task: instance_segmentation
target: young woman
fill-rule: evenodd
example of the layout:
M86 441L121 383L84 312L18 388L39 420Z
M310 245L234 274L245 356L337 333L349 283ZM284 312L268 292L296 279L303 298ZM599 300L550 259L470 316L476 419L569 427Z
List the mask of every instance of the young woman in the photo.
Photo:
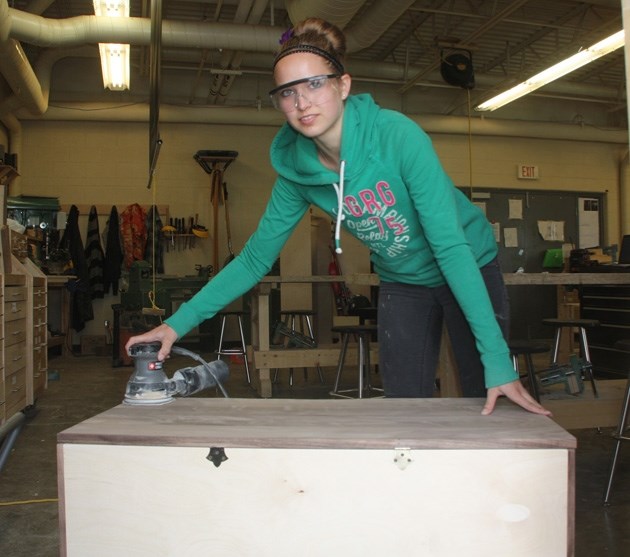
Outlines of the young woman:
M496 261L497 247L487 218L456 189L442 168L426 134L403 114L379 108L369 95L350 96L351 78L344 69L345 39L339 28L314 17L297 25L286 34L273 66L276 86L269 94L275 107L283 112L287 121L271 144L271 161L278 175L267 207L258 226L237 258L159 327L128 340L127 347L139 342L162 341L159 359L164 359L177 339L257 284L270 268L292 232L312 203L328 213L336 222L336 242L338 251L341 226L369 246L374 269L380 278L378 313L379 362L385 394L389 397L432 397L443 321L448 329L459 370L464 396L488 396L482 414L490 414L501 394L533 413L548 414L522 386L513 367L499 321L507 328L509 308L501 273Z

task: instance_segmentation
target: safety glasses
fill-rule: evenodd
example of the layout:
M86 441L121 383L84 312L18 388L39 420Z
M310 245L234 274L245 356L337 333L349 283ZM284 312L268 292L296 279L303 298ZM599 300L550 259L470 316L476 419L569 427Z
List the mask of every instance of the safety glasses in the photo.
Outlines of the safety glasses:
M275 108L285 113L293 111L297 109L300 97L309 104L322 104L330 100L331 92L335 90L334 84L332 80L340 77L339 74L328 74L309 77L297 80L278 86L269 92L272 103Z

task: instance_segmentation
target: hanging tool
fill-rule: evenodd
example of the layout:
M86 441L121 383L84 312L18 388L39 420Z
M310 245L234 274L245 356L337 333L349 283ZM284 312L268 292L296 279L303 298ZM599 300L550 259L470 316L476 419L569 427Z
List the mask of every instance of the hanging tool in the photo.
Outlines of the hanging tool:
M173 224L173 219L169 217L169 225L162 226L162 232L164 232L167 239L166 247L167 253L169 250L169 246L174 249L174 234L176 230Z
M193 232L195 224L195 220L191 215L190 220L190 224L188 233L190 234L190 244L191 248L195 248L195 238L196 238L193 234Z
M218 256L219 249L218 242L218 215L222 184L223 184L223 174L229 165L235 160L238 155L238 151L200 150L194 156L194 158L207 174L211 175L211 200L213 207L213 265L214 269L219 269Z
M235 257L232 246L231 233L228 204L228 199L227 186L225 182L223 182L222 187L222 193L225 215L226 226L227 244L229 253L224 263L224 267L231 262Z
M150 48L149 73L150 91L149 114L149 176L147 189L151 189L152 184L154 180L159 153L163 142L160 136L159 127L159 116L161 85L161 53L162 31L162 0L154 0L150 6Z

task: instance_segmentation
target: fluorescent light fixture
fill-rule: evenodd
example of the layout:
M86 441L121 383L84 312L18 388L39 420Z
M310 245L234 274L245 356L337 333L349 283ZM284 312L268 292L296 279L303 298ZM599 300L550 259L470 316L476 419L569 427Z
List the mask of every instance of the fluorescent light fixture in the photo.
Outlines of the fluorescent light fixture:
M475 111L493 111L571 72L623 46L625 42L625 31L621 30L586 49L548 68L510 89L476 106Z
M107 43L105 44L99 44L99 48L104 87L114 91L121 91L129 88L130 84L130 44L119 44ZM94 10L96 16L117 17L129 17L129 0L94 0Z

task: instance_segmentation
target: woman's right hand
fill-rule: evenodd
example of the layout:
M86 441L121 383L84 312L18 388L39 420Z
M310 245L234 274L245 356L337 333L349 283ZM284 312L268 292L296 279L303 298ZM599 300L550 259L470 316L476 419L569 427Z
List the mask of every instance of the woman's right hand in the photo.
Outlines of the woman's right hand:
M168 356L172 346L178 338L177 334L171 327L164 323L153 329L143 334L131 337L126 343L125 348L128 354L131 346L141 343L161 342L161 347L158 353L157 357L159 361L165 360Z

